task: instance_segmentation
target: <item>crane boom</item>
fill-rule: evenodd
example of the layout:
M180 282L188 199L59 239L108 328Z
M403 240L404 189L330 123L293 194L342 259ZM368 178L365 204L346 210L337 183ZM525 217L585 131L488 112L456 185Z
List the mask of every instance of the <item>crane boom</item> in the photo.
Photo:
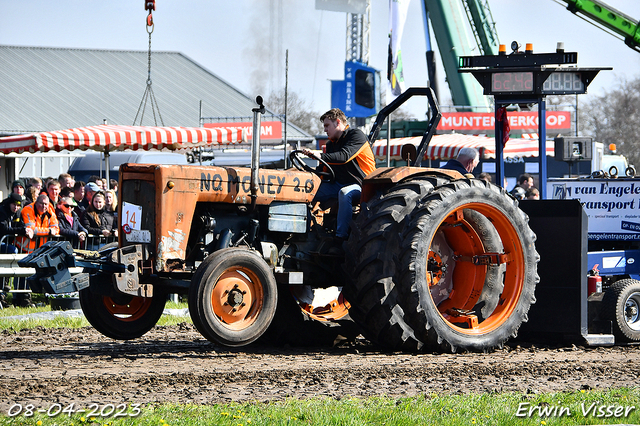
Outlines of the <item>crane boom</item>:
M464 0L463 4L469 21L471 25L473 33L482 55L495 55L498 53L499 43L498 35L496 30L494 21L489 7L488 0Z
M459 0L423 0L424 13L429 15L430 20L436 39L454 104L458 106L482 106L484 111L490 106L480 86L470 75L458 73L459 57L473 55L471 47L473 43L469 37L465 15Z
M567 9L573 13L581 16L600 27L603 27L619 36L623 38L626 44L633 49L640 52L640 22L603 2L598 0L560 0L568 4Z

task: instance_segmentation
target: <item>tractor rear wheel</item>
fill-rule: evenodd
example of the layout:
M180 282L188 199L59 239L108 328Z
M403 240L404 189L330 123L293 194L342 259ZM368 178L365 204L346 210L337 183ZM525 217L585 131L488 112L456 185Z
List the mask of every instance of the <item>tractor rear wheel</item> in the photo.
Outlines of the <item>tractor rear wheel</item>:
M89 323L102 334L108 337L119 340L127 340L139 338L153 328L163 313L166 302L166 294L157 294L149 298L131 296L122 294L114 297L105 296L92 292L89 288L79 291L79 298L82 310Z
M636 342L640 341L640 281L632 279L623 279L616 282L607 289L603 298L603 311L605 318L611 320L613 324L613 330L617 340L624 342Z
M501 188L476 179L459 179L437 188L424 198L404 228L400 253L399 303L405 312L407 322L415 331L417 337L426 344L426 349L438 351L449 350L454 352L460 350L486 351L500 346L508 339L515 336L522 322L526 321L530 306L535 302L534 291L538 281L537 264L539 257L534 247L535 235L528 225L528 217L517 207L517 202Z
M194 324L201 334L210 341L233 347L246 345L258 339L268 328L274 316L277 303L277 286L271 269L261 256L252 250L239 248L230 248L217 251L207 257L197 269L192 281L189 292L189 311Z
M346 249L346 261L344 268L349 276L342 291L350 304L349 315L363 330L363 334L370 340L391 350L416 351L422 349L423 343L416 335L412 327L406 323L404 310L397 302L398 295L395 278L399 273L398 247L401 247L400 234L407 217L415 208L416 204L437 186L447 182L443 178L428 177L411 180L393 187L384 194L362 206L360 214L352 225L351 232Z

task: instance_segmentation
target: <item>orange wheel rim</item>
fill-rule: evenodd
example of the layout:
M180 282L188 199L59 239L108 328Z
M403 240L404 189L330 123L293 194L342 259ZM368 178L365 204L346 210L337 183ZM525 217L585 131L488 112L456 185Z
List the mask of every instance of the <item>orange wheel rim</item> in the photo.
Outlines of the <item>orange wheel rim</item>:
M221 274L212 291L211 300L213 311L217 318L227 327L233 330L242 330L253 324L261 311L263 306L263 288L261 283L256 274L247 268L239 267L233 267L227 269Z
M457 257L455 268L450 278L452 285L447 299L437 304L439 314L448 326L463 334L474 335L482 335L497 329L512 316L523 289L525 276L524 257L521 239L516 229L504 212L491 205L479 203L470 203L452 211L440 224L434 236L440 231L446 235L446 241ZM499 302L494 311L481 321L472 309L484 285L487 266L474 264L468 260L472 257L485 255L483 246L480 242L478 235L469 225L459 226L465 223L461 213L466 209L471 209L480 213L490 220L500 237L504 250L503 259L507 259L503 290L499 298ZM431 287L434 283L434 274L427 266L427 282ZM437 257L437 253L430 250L428 261L433 262ZM432 299L437 296L432 288L431 293ZM445 278L440 276L440 280Z
M124 322L130 322L138 320L146 314L152 303L153 298L131 297L131 300L125 304L119 304L114 302L112 298L105 296L103 299L103 303L108 312L113 316Z
M331 301L327 305L320 307L315 307L305 303L300 303L299 305L306 315L317 321L327 322L340 320L347 315L351 306L348 301L344 297L341 291L337 298Z

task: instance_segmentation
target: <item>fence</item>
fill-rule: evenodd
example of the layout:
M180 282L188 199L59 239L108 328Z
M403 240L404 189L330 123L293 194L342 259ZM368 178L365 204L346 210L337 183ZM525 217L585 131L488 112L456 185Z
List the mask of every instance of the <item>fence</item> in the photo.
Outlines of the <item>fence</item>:
M32 249L22 249L20 244L18 244L18 240L26 237L11 235L5 235L0 240L0 271L1 291L5 291L8 286L8 291L12 293L31 293L25 278L35 274L34 268L23 268L18 266L18 261L34 250ZM71 242L74 249L91 250L97 250L106 244L117 241L117 237L109 237L90 235L82 242L77 241ZM35 245L36 248L48 241L59 241L65 239L58 236L49 236L47 237L34 237ZM78 271L71 271L72 274L81 272L81 268L74 268Z

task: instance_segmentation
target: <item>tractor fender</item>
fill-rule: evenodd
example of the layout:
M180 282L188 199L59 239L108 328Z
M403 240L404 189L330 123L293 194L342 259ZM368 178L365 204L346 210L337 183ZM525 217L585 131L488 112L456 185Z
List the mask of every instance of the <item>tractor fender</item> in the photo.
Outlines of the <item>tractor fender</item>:
M404 166L406 167L385 167L376 169L364 179L362 187L361 201L366 202L382 191L386 191L391 187L404 181L419 177L431 176L448 178L452 180L464 178L464 176L457 171L445 169L416 167Z

